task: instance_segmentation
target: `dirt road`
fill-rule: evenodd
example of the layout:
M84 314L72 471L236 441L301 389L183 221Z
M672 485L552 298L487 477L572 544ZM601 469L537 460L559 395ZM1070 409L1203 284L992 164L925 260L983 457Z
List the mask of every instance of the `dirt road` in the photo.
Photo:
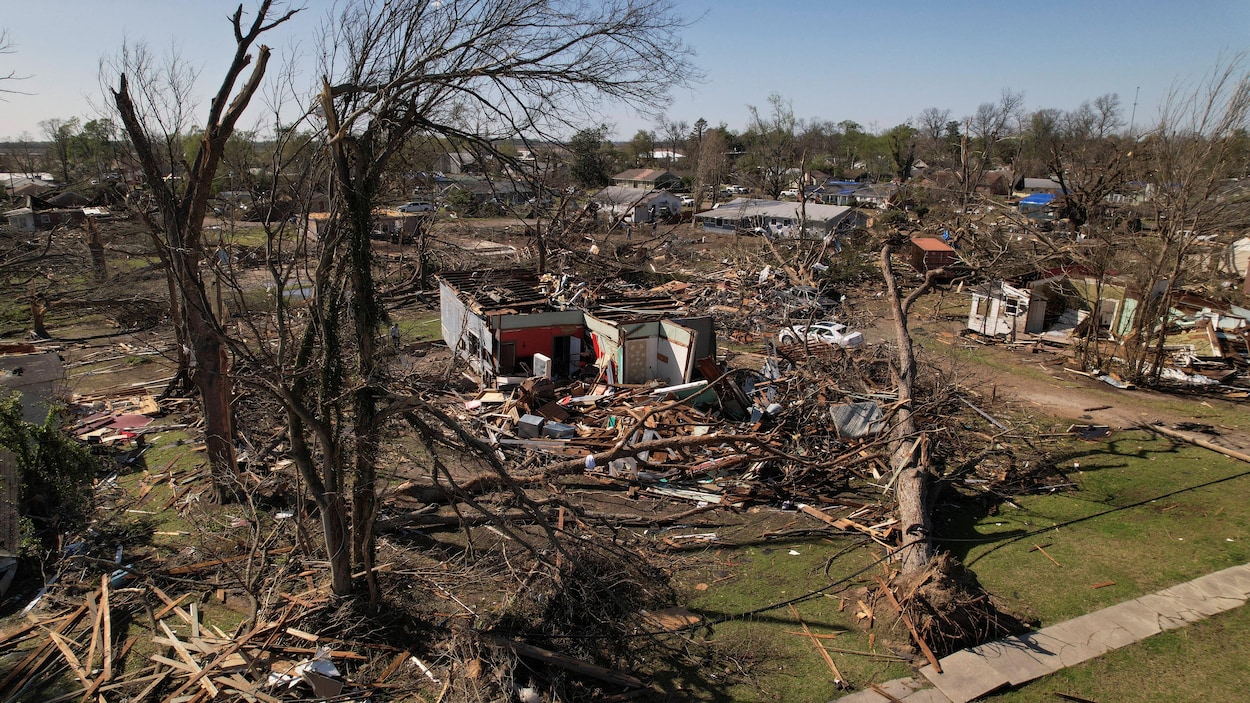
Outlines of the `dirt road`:
M985 345L971 350L986 363L977 365L970 386L985 397L1010 398L1022 408L1034 408L1037 412L1077 423L1105 425L1118 430L1157 423L1173 426L1191 423L1210 426L1215 434L1192 432L1188 434L1237 451L1250 452L1250 413L1244 404L1193 395L1175 395L1145 390L1120 390L1088 377L1065 370L1060 354L1043 352L1038 354Z

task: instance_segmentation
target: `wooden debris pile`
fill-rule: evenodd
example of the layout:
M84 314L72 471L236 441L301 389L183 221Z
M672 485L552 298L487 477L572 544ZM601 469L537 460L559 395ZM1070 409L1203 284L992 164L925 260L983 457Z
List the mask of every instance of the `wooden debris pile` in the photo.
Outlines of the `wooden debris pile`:
M828 360L819 355L805 358L795 350L796 363L779 356L762 373L744 370L725 371L709 358L699 362L705 380L679 386L646 385L634 386L579 382L557 389L549 379L531 378L509 392L488 390L467 398L448 393L437 402L507 465L540 469L516 474L518 481L539 483L565 477L591 478L603 485L627 489L630 496L734 508L753 503L785 508L837 509L840 521L820 520L827 527L860 532L887 545L896 538L880 501L892 478L885 460L883 432L895 397L885 390L888 375L876 360L837 354L837 363L856 374L857 381L832 382Z
M51 587L26 609L25 620L0 633L0 652L10 652L0 689L16 699L54 702L76 700L227 701L269 702L285 700L323 699L352 693L365 700L377 691L396 688L387 682L403 667L411 666L411 654L384 644L354 642L318 635L303 629L323 618L331 600L321 588L284 596L282 604L267 618L244 622L228 631L212 623L201 606L201 594L189 592L173 597L152 582L132 584L125 570L102 578L99 586L74 600L78 586ZM179 573L196 573L206 567L196 565Z

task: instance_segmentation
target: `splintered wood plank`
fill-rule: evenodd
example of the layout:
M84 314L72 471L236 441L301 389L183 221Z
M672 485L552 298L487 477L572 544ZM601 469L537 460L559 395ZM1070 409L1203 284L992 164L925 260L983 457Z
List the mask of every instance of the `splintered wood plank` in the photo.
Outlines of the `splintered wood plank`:
M877 581L909 631L917 644L936 673L941 674L942 670L936 657L928 645L920 635L911 619L902 607L885 581L881 577L877 577Z
M378 677L374 683L383 683L388 678L395 673L411 654L409 650L405 650L398 655Z
M66 662L85 687L90 687L92 683L81 663L64 638L58 633L49 631L49 635L56 648L60 650Z
M191 595L190 593L185 593L176 600L170 598L163 590L156 586L152 586L152 591L167 605L155 614L154 619L159 620L172 611L181 619L189 624L191 619L189 614L184 610L179 607L180 603Z
M109 575L105 574L102 578L102 586L101 609L103 625L103 641L102 654L103 662L102 666L103 671L99 679L95 683L96 687L110 679L112 675L112 653L111 620L109 593Z
M792 603L787 605L797 621L801 625L804 632L810 639L813 645L818 651L834 676L834 684L840 689L845 687L846 683L828 652L817 638L810 630Z
M199 675L198 683L214 697L219 696L219 691L216 686L207 676L202 676L203 670L191 655L187 648L178 638L171 628L162 620L160 625L170 639L173 640L173 646L175 650L179 655L191 668L193 675Z
M17 664L0 683L0 691L18 690L28 677L40 669L56 648L49 638ZM61 634L77 624L80 619L89 611L84 604L69 615L43 624L46 625L52 622L61 621L56 629L51 631Z

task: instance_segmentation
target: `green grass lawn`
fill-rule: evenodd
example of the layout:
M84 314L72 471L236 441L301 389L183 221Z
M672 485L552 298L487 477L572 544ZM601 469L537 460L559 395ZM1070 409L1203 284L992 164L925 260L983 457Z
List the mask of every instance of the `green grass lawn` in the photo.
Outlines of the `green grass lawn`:
M946 546L964 558L990 590L1028 603L1046 625L1250 559L1250 507L1243 498L1250 487L1250 465L1205 450L1140 432L1124 432L1104 444L1073 445L1058 461L1077 490L1016 498L1019 509L1004 505L996 516L946 515L938 535L978 541L948 542ZM1032 548L1041 545L1060 567ZM1089 586L1114 580L1116 585L1095 589Z
M1074 444L1062 460L1078 491L1017 498L1018 510L1005 505L997 516L950 517L939 534L967 539L1001 539L991 542L947 542L977 573L981 582L1012 609L1039 619L1043 627L1250 560L1250 506L1244 498L1250 490L1250 466L1208 451L1144 433L1121 433L1106 444ZM1247 690L1250 618L1243 608L1207 622L1166 633L1084 665L1047 677L999 698L1006 701L1056 700L1055 691L1101 701L1237 700ZM1198 687L1177 684L1181 681L1202 682ZM1040 545L1058 565L1036 549Z
M1199 448L1140 432L1122 432L1102 443L1073 442L1060 447L1055 458L1075 485L1054 494L1018 496L991 515L964 502L941 506L935 527L944 547L963 559L1004 608L1021 619L1046 626L1250 560L1250 466ZM798 612L815 634L837 634L822 641L831 648L890 655L883 638L906 639L905 634L888 632L889 618L878 621L873 642L857 622L856 590L884 572L879 548L861 547L825 564L849 539L793 539L776 542L757 540L712 552L675 576L687 607L715 623L705 640L715 653L696 670L674 672L657 682L667 691L697 700L824 702L840 696L826 664L801 629L787 606L741 618L733 617L828 586L834 580L850 576L850 589L835 588L797 604ZM1168 633L1001 696L1006 701L1056 700L1052 692L1065 692L1098 701L1237 700L1249 676L1239 664L1250 656L1250 617L1239 610L1198 626ZM885 658L830 652L843 677L856 689L911 674L907 665ZM1194 683L1182 697L1168 698L1171 682L1157 681L1138 698L1131 683L1137 677L1153 677L1158 670ZM1226 648L1233 658L1210 658Z
M402 318L397 315L395 321L399 326L400 330L401 340L406 344L417 342L438 340L442 338L440 312L437 310L412 313L405 312Z
M907 675L908 669L876 638L870 646L869 634L857 625L855 587L861 579L884 573L884 567L876 564L881 550L858 547L827 564L831 556L853 543L850 539L816 539L754 540L736 547L718 549L693 568L679 572L677 586L688 595L687 606L714 624L699 637L712 653L698 668L664 675L655 682L670 695L686 695L695 700L778 701L827 701L839 695L833 674L787 605L759 612L754 611L812 593L794 606L801 618L827 647L864 652L871 650L881 656L871 657L830 652L843 679L858 687ZM836 588L813 594L839 579L866 569L864 575ZM806 526L799 517L795 527Z

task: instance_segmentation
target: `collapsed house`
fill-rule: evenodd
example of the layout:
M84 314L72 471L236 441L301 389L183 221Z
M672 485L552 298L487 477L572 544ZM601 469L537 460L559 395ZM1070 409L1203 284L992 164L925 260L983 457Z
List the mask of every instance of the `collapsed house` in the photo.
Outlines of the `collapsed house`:
M1042 335L1055 341L1064 342L1092 315L1100 330L1110 339L1120 339L1132 332L1135 325L1135 313L1142 300L1139 290L1120 279L1060 271L1017 287L1000 280L971 290L972 301L966 323L966 329L988 336L1006 336L1013 339L1019 334ZM1160 295L1167 282L1158 282L1151 295Z
M1070 272L1060 273L1016 286L1002 280L986 283L971 290L971 302L965 328L983 336L1019 341L1024 338L1066 344L1096 323L1098 338L1119 343L1134 334L1141 324L1137 312L1144 299L1161 294L1166 282L1158 282L1146 297L1137 288L1116 276L1100 280L1096 276ZM1167 313L1164 349L1175 366L1245 367L1250 358L1250 310L1212 300L1190 292L1180 292Z
M51 202L32 195L27 195L23 206L3 213L10 227L22 232L31 232L54 229L62 225L74 225L80 223L84 216L82 207L61 207Z
M518 271L451 272L439 276L442 339L486 385L506 386L534 376L566 380L590 372L611 384L643 384L653 380L675 386L693 381L699 359L716 356L715 328L711 317L686 315L683 304L667 295L646 292L634 295L605 293L566 279Z

